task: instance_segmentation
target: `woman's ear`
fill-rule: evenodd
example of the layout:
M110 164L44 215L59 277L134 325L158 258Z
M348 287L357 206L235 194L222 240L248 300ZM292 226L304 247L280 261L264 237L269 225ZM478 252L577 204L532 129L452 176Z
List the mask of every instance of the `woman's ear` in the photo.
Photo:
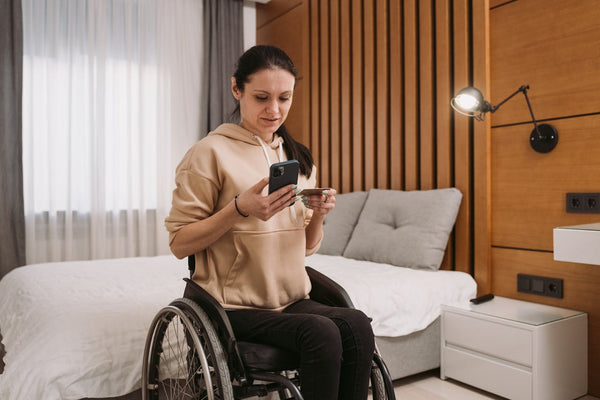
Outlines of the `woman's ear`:
M231 87L232 93L235 99L239 101L241 96L240 90L239 89L236 84L235 77L231 77Z

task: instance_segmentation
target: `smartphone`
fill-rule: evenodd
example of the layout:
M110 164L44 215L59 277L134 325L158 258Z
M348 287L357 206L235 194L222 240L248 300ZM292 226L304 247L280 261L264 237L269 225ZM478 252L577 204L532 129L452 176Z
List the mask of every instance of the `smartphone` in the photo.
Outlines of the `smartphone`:
M299 168L299 162L295 159L286 161L272 164L270 167L269 184L269 194L287 185L292 184L297 184Z

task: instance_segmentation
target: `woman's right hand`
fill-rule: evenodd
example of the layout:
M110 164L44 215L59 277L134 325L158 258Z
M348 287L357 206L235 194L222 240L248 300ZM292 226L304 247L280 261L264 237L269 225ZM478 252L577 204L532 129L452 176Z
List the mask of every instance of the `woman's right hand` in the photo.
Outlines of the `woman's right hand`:
M269 178L265 177L258 182L253 186L238 196L237 201L237 206L240 212L246 215L251 215L264 221L266 221L274 215L287 207L292 203L298 200L296 196L298 192L296 185L287 185L264 197L263 192L269 182Z

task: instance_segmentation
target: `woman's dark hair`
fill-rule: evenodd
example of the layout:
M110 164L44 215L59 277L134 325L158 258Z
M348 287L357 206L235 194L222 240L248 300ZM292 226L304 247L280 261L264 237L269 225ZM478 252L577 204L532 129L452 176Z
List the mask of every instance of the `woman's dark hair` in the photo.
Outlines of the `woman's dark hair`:
M266 69L275 69L280 68L290 72L297 80L297 72L293 63L287 54L282 50L274 46L262 45L258 45L249 49L238 59L237 68L233 75L237 87L243 92L250 75L256 72ZM307 147L293 139L283 124L282 124L276 132L284 141L284 149L288 158L299 160L300 172L307 177L310 177L312 171L313 159L311 152ZM239 101L233 113L235 115L239 114Z

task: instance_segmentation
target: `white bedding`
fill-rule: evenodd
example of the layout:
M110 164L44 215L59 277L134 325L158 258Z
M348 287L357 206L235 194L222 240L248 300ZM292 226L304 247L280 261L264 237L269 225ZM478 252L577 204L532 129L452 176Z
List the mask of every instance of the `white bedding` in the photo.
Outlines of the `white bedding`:
M182 295L185 283L182 278L187 276L186 263L171 256L38 264L17 268L0 280L0 330L6 350L4 372L0 377L0 400L40 399L49 400L64 400L120 396L139 389L144 342L152 319L158 310ZM376 336L402 336L425 328L440 314L440 303L460 304L475 296L476 288L474 280L468 274L448 271L423 271L317 254L307 258L307 264L335 280L347 290L355 306L373 318L373 328Z
M462 272L441 270L437 271L412 269L365 261L359 261L338 256L316 254L307 258L306 264L331 278L345 288L356 308L360 309L373 319L372 325L375 335L395 337L402 336L424 329L439 316L441 304L456 305L467 304L476 294L476 283L470 275Z
M187 275L186 263L171 256L39 264L17 268L0 280L0 330L6 350L4 373L0 377L0 399L7 400L41 399L48 400L66 400L90 397L109 397L122 395L138 389L140 385L144 342L152 319L158 310L182 295L185 283L182 279Z

